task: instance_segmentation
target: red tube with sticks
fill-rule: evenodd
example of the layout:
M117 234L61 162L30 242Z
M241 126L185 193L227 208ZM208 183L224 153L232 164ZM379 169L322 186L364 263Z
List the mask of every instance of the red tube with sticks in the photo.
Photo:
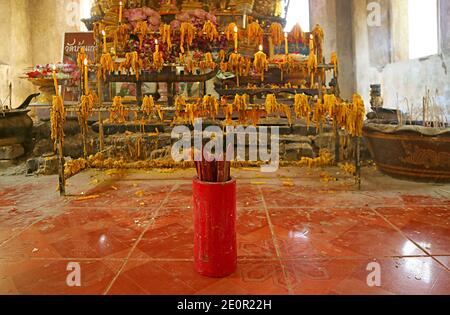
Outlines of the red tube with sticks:
M199 274L209 277L221 278L231 275L236 271L237 265L236 218L237 214L236 197L236 181L231 179L230 174L230 163L225 161L196 162L198 177L194 178L193 183L194 221L195 238L194 242L195 268Z
M204 276L221 278L219 277L225 277L234 273L237 265L236 224L236 181L234 180L224 183L214 183L202 182L195 178L193 184L194 202L195 242L194 240L195 265L197 272Z

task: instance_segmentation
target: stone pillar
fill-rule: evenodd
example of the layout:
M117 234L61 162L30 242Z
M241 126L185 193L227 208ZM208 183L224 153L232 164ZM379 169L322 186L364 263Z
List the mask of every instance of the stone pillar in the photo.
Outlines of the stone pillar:
M332 51L336 51L336 10L336 0L310 0L310 23L311 31L316 24L320 24L324 30L325 34L325 40L324 47L325 57L329 60Z
M328 62L332 52L336 52L340 61L340 78L339 80L341 92L341 97L350 99L355 89L355 76L353 59L354 57L352 19L352 0L310 0L311 27L318 23L323 27L325 34L325 57Z
M355 91L355 83L354 58L354 46L353 39L354 35L353 31L352 14L352 4L350 0L336 0L336 43L337 47L336 51L340 62L339 72L340 74L339 81L341 93L341 96L346 99L351 99L352 95Z
M408 5L408 0L390 0L391 4L391 17L390 21L391 23L392 45L392 62L397 62L407 60L409 60L409 28Z
M376 1L370 0L366 0L366 9L370 4L374 3L378 4L380 9L380 16L379 25L367 25L369 42L370 62L371 66L376 67L383 67L391 62L391 54L392 50L391 41L391 29L390 8L391 0L380 0ZM370 14L368 10L366 15Z
M450 55L450 0L441 0L439 1L440 7L439 6L440 22L440 40L441 52L445 55Z
M365 1L357 0L352 0L351 10L352 14L352 25L354 33L353 36L353 58L355 73L354 83L355 85L355 91L361 95L366 103L369 101L369 87L370 83L376 83L371 81L370 70L371 69L370 62L370 53L367 20L368 13Z

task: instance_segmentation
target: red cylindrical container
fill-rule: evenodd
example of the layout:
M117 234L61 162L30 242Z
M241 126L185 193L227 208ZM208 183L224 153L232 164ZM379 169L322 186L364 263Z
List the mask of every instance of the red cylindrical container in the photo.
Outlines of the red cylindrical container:
M234 180L224 183L212 183L202 182L195 178L193 182L193 192L195 236L194 246L195 262L195 267L198 273L205 276L219 278L225 277L235 273L237 266L236 218L237 213L236 198L236 181Z

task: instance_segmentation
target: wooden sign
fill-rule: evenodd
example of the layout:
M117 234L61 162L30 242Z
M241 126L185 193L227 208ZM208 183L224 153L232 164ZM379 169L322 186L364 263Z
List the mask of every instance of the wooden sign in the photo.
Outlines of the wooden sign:
M74 33L65 33L64 40L63 63L76 63L78 53L83 46L89 59L92 60L94 59L95 49L95 42L93 32L78 32Z
M65 33L64 37L63 52L63 63L76 66L78 53L83 47L90 61L93 61L95 57L95 51L96 47L93 32L73 32L69 33ZM80 73L78 69L74 74L74 80L66 85L64 91L64 101L78 101L80 97ZM95 81L95 75L93 72L89 81L91 82Z

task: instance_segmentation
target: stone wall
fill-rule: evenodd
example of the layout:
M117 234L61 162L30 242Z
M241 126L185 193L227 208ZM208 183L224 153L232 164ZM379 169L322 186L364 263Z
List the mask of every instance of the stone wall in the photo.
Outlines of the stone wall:
M407 0L392 0L389 5L380 0L382 19L380 27L369 27L366 21L368 12L365 1L353 0L353 6L354 53L356 89L363 97L368 105L370 84L381 84L383 88L382 92L385 100L385 107L397 108L397 98L402 99L406 97L416 108L420 107L426 86L434 92L438 91L440 104L447 107L450 102L450 75L448 71L449 59L448 54L449 28L450 18L448 14L450 7L450 0L440 0L440 21L442 54L415 60L409 60L408 43L409 34L408 33ZM400 102L399 106L401 110L407 111L406 102ZM380 52L390 51L390 57L381 56ZM382 36L373 36L377 33L390 35L386 38Z
M352 18L351 3L346 0L336 0L336 17L337 45L337 54L340 62L339 71L339 79L341 94L342 98L351 99L355 90L355 68L353 54L354 48L353 37L354 31L352 27Z
M385 101L385 106L391 108L396 108L397 100L397 94L401 101L405 96L416 109L414 112L417 118L417 110L419 113L422 106L422 98L425 94L425 89L429 88L433 95L437 90L438 98L438 104L447 108L447 115L450 119L450 75L449 71L450 63L450 56L439 55L435 55L427 58L398 62L387 65L380 74L380 81L383 86L383 94ZM406 112L407 107L405 102L400 102L399 107Z
M62 45L64 32L76 31L80 29L80 22L75 18L80 0L1 0L0 5L0 41L3 45L0 49L0 64L4 64L5 70L0 72L0 81L2 85L0 98L5 99L5 87L11 81L13 85L13 107L17 107L27 96L37 90L32 84L19 78L23 73L25 68L38 64L54 63L62 60Z
M5 0L0 2L0 41L2 44L0 51L0 62L5 64L7 71L3 71L0 80L0 84L7 86L11 81L13 85L13 105L21 102L20 100L31 91L33 91L32 86L27 82L18 78L23 72L24 68L31 65L32 59L30 40L30 25L28 17L28 0ZM0 98L4 99L7 97L3 93L8 93L8 89L2 88Z
M408 0L310 0L311 14L311 25L318 23L322 25L326 33L325 42L326 52L337 51L341 63L340 81L342 96L349 99L354 91L362 95L369 111L370 84L382 84L386 107L395 108L397 104L397 94L400 99L406 97L418 107L421 102L426 86L433 91L438 91L440 104L446 106L450 112L450 75L448 70L450 63L450 0L439 0L441 54L417 60L409 60ZM374 2L380 3L381 23L377 26L369 26L367 20L369 12L367 5ZM406 111L406 103L400 103L400 108Z
M63 37L65 32L80 31L79 10L79 0L63 0L28 0L31 31L31 42L33 54L33 64L51 63L62 61L63 43Z

